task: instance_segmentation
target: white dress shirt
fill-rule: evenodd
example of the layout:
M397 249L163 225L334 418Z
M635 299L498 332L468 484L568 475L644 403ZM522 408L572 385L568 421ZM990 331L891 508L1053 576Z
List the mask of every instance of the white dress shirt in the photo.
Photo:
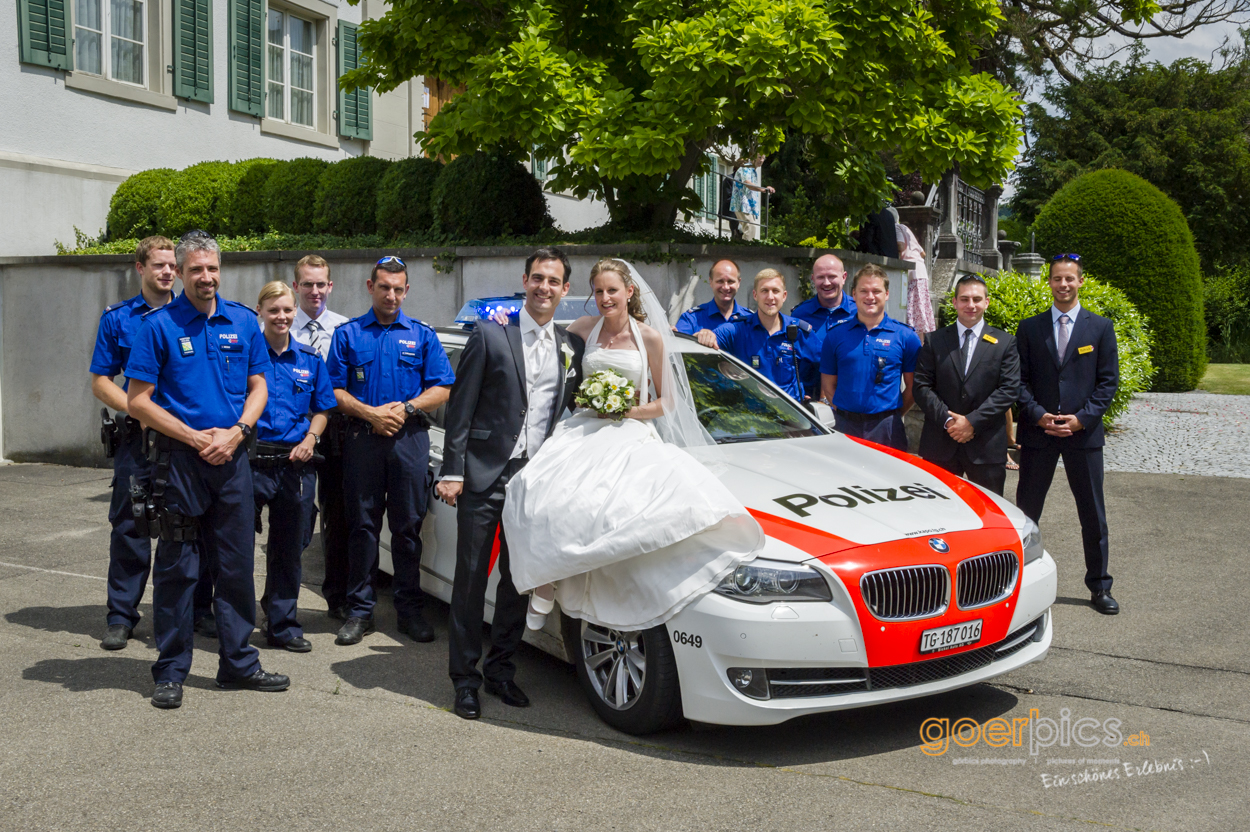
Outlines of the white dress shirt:
M519 314L524 357L527 403L524 422L510 458L533 457L545 440L547 427L554 407L559 380L560 363L558 358L553 322L549 321L544 325L539 325L523 306Z
M969 350L965 360L964 375L966 376L971 365L971 362L976 350L985 325L984 318L981 318L973 327L969 328L957 321L958 341L959 347L962 353L965 333L971 330L973 334L973 342Z
M290 331L291 336L302 343L317 348L322 360L327 360L333 333L341 325L346 323L349 319L326 308L316 320L320 328L325 334L322 338L318 339L317 327L310 328L309 324L314 320L301 308L297 309L296 315Z
M1059 311L1053 304L1050 310L1052 318L1052 330L1055 343L1057 348L1059 344L1059 318L1063 315L1067 315L1069 320L1068 325L1069 348L1071 348L1070 341L1075 323L1081 308L1079 302L1070 310L1066 312Z

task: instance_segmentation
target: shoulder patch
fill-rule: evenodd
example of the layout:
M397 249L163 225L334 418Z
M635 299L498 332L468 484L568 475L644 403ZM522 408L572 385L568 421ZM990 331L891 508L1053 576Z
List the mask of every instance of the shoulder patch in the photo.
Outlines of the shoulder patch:
M727 322L741 322L747 319L744 317L743 313L734 313L728 320Z
M295 345L296 349L305 353L319 357L321 356L313 347L296 339L291 338L291 342Z
M126 306L129 301L120 301L106 307L104 310L104 314Z
M803 332L808 333L812 332L812 327L810 323L799 318L795 318L794 321Z
M165 304L167 305L154 309L149 309L147 312L143 313L142 317L145 318L154 314L162 312L167 310L172 304Z

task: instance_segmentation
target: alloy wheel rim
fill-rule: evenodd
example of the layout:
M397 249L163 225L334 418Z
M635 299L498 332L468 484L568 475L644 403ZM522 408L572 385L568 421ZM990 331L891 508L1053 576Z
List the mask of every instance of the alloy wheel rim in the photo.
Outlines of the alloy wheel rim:
M644 688L646 675L646 656L640 632L623 632L582 621L581 626L581 649L588 676L596 693L603 702L615 710L626 710L636 703Z

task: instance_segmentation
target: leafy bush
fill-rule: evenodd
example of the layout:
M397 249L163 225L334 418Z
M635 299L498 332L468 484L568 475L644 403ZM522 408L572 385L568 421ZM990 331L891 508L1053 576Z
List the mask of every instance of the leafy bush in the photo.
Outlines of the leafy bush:
M169 168L160 168L138 172L122 182L112 196L106 223L107 233L110 238L118 239L147 237L158 233L159 227L158 211L160 201L178 172Z
M1116 335L1119 361L1120 383L1111 406L1104 418L1110 424L1125 411L1132 396L1148 389L1155 371L1151 358L1152 334L1143 317L1124 291L1087 274L1080 292L1080 303L1085 309L1112 320ZM1019 272L1002 272L995 276L986 276L990 300L985 317L989 324L1014 334L1023 319L1045 312L1054 302L1045 278L1038 280ZM952 295L948 295L943 304L944 320L954 321L956 317L952 302Z
M229 218L227 231L234 236L264 231L266 226L263 197L264 186L278 164L275 160L260 158L238 163L245 168L238 180L230 205Z
M435 184L433 204L436 230L451 238L468 240L511 235L532 235L553 224L540 184L520 163L501 155L480 151L473 154L459 156L443 168Z
M316 192L321 175L330 164L323 159L304 157L288 161L278 162L262 188L262 199L266 228L285 234L306 234L312 232Z
M1211 360L1220 363L1241 363L1250 362L1250 266L1224 267L1204 277L1204 304L1208 336L1208 349L1211 355Z
M1161 191L1138 176L1125 171L1108 169L1085 174L1068 183L1043 207L1033 225L1039 252L1046 257L1068 252L1080 253L1083 267L1123 291L1143 315L1155 336L1150 360L1158 369L1154 389L1164 391L1193 390L1204 376L1207 360L1201 272L1193 238L1179 207Z
M341 235L373 234L377 228L377 190L379 182L391 164L389 160L371 156L358 156L341 160L328 166L320 177L316 193L313 227L317 232Z
M193 165L177 173L170 182L159 203L158 223L161 233L175 239L193 229L201 229L215 235L227 231L227 216L236 185L245 168L230 162L209 161Z
M385 236L395 237L405 233L427 231L433 226L433 214L432 203L434 186L443 167L437 160L421 157L411 157L392 163L379 182L377 188L376 222L378 231Z

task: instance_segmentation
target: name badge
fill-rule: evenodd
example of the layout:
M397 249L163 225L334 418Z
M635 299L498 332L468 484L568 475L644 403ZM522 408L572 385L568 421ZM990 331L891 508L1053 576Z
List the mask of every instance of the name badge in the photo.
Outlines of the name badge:
M356 367L355 370L355 377L357 381L361 382L365 382L365 372L363 367Z
M988 334L984 334L982 337L983 340L988 342L992 344L998 344L998 339Z
M1094 349L1092 345L1088 345L1082 346L1078 349L1078 354L1085 354L1092 353Z
M183 356L190 356L194 355L194 348L190 338L188 337L179 337L179 343L180 351Z

